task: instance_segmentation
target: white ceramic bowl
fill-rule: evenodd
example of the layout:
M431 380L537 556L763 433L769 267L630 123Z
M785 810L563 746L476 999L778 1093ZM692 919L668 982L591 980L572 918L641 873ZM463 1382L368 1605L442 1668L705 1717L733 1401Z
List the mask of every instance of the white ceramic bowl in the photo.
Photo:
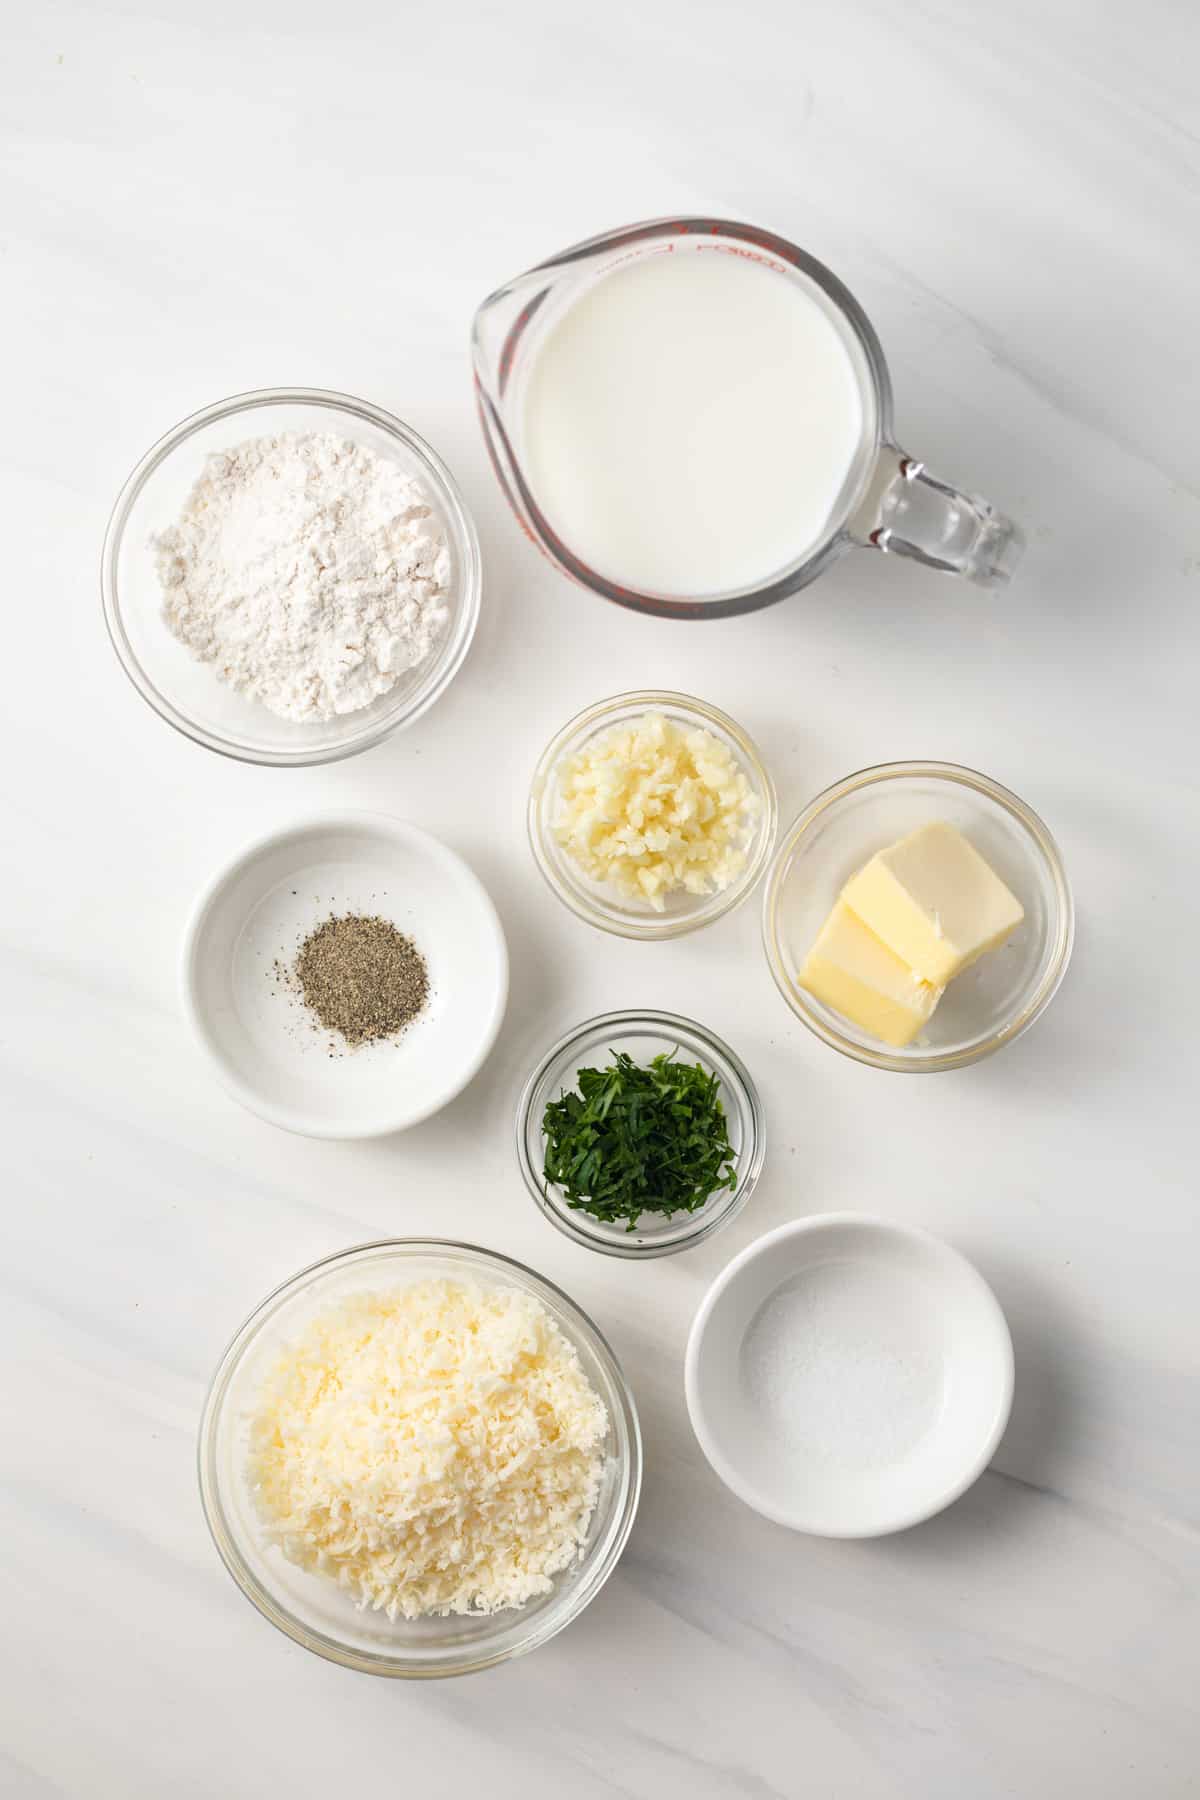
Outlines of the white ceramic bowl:
M709 1289L693 1322L684 1365L687 1405L698 1441L713 1469L739 1498L776 1523L823 1537L873 1537L903 1529L930 1517L960 1496L986 1468L1006 1428L1013 1394L1013 1350L1004 1314L984 1279L958 1252L925 1232L876 1218L841 1212L801 1219L766 1234L733 1259Z
M182 958L182 1002L193 1031L226 1089L250 1110L285 1129L320 1138L360 1138L398 1131L431 1115L459 1093L481 1066L497 1036L507 1000L508 960L503 930L489 896L464 861L430 835L406 823L372 812L319 815L252 843L216 876L198 900L185 934ZM296 997L272 975L274 961L289 963L303 937L332 913L380 913L411 937L427 962L432 992L425 1008L400 1037L330 1055L329 1040Z

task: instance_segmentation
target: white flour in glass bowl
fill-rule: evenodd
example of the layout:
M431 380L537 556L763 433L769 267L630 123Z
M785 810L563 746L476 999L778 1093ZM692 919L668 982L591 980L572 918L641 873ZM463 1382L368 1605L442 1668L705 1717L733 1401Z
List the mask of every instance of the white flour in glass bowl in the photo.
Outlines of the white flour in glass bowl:
M444 531L420 482L391 462L337 434L320 432L259 437L210 455L175 524L152 540L167 624L176 636L227 683L290 721L325 720L361 709L392 688L403 673L427 659L447 624L452 559Z

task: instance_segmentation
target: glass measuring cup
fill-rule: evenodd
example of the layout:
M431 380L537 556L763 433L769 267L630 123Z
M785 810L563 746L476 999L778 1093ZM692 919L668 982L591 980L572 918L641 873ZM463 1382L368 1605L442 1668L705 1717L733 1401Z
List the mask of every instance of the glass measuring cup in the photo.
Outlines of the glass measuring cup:
M863 547L910 558L990 588L1007 582L1019 558L1023 542L1016 526L981 497L960 492L927 472L923 463L901 451L893 436L891 384L883 353L871 324L850 292L825 266L782 237L748 225L716 219L689 217L646 222L591 238L556 255L489 295L475 315L472 338L477 397L484 434L497 476L521 527L550 560L578 583L626 607L667 617L727 617L771 604L805 587L850 548ZM571 308L615 267L667 251L685 255L715 248L764 266L797 285L836 328L853 367L863 405L858 448L820 538L764 584L703 594L669 595L622 585L596 571L555 532L530 488L523 444L523 405L528 377L542 344Z

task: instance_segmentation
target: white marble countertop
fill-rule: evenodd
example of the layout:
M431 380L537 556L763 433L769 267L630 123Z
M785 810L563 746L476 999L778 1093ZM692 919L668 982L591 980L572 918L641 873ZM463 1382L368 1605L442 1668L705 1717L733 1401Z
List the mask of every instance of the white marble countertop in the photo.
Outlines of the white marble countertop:
M703 0L582 8L276 4L50 4L9 19L0 78L0 309L4 322L5 667L2 1305L0 1792L110 1800L403 1791L430 1796L877 1797L1184 1796L1196 1775L1198 1378L1195 1106L1196 698L1200 580L1197 16L1178 0L1097 9L1080 1L724 8ZM241 1598L214 1556L197 1503L193 1441L206 1380L231 1330L269 1287L309 1260L369 1236L425 1233L467 1237L525 1259L567 1287L608 1331L633 1380L647 1437L645 1498L626 1558L589 1613L538 1655L466 1682L405 1688L332 1668L276 1634ZM592 230L677 209L749 218L795 238L833 265L868 307L889 354L904 445L1023 520L1031 546L1021 579L1001 598L864 554L791 603L724 625L684 626L625 615L568 587L518 535L492 479L474 417L465 340L473 306L495 283ZM686 686L743 718L769 756L787 817L826 783L863 764L915 754L974 764L1027 796L1061 839L1080 909L1075 966L1050 1013L1022 1043L979 1067L917 1083L844 1063L801 1031L770 984L753 903L706 934L659 947L604 940L570 918L538 881L522 836L526 775L548 732L582 703L633 684ZM427 720L365 756L322 770L276 772L228 763L175 736L136 698L104 639L96 571L113 495L147 444L192 409L242 388L292 383L343 388L401 413L448 457L479 519L487 567L483 620L466 670ZM492 1061L449 1111L403 1137L353 1147L284 1136L223 1096L185 1034L173 987L181 922L199 884L241 841L318 805L379 806L432 829L472 860L492 891L512 941L512 1007ZM682 1404L681 1349L700 1292L733 1252L790 1216L848 1206L939 1231L977 1261L1007 1308L1019 1359L1015 1416L992 1471L947 1515L895 1539L848 1545L789 1535L740 1506L701 1460ZM592 1011L641 1002L697 1014L740 1049L765 1093L771 1142L763 1185L731 1229L693 1253L642 1267L609 1262L566 1243L532 1208L514 1169L510 1116L521 1077L549 1037Z

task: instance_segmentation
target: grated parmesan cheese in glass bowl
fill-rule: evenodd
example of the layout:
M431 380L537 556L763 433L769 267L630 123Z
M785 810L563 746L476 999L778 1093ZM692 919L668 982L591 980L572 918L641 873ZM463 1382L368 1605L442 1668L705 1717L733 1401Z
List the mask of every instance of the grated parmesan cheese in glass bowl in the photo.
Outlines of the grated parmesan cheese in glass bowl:
M620 695L587 708L560 731L544 752L533 777L528 812L530 842L541 872L559 899L588 923L618 935L643 939L676 936L712 922L745 900L766 866L774 843L778 815L773 785L754 743L730 717L701 701L678 693L647 691Z
M523 1266L483 1249L440 1241L391 1240L351 1249L301 1272L264 1301L233 1340L215 1376L202 1420L199 1457L202 1500L217 1549L236 1582L265 1616L304 1647L348 1667L393 1677L430 1678L473 1672L523 1653L552 1637L589 1603L616 1565L632 1525L640 1489L641 1451L636 1411L621 1370L597 1328L559 1290Z

